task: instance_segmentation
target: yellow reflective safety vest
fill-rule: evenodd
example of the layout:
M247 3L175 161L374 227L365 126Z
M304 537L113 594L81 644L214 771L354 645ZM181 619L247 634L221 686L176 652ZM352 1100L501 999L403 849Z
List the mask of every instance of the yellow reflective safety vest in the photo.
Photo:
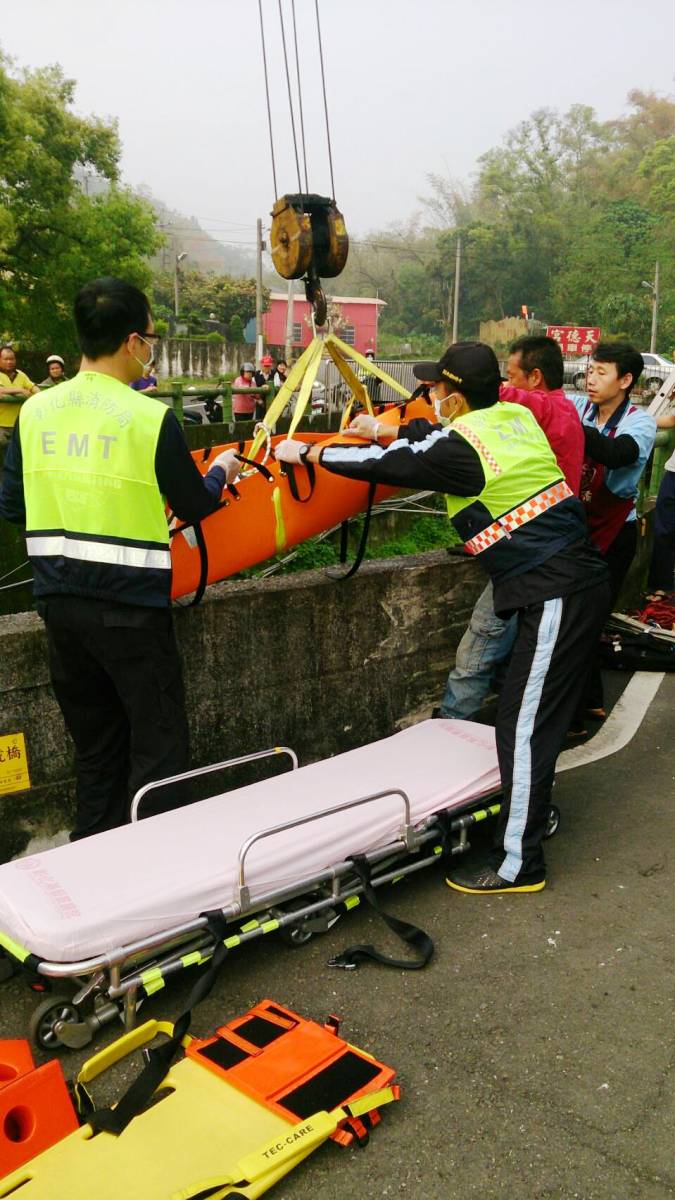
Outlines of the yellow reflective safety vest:
M66 593L91 596L124 603L160 606L169 603L171 575L168 525L155 471L155 458L160 429L167 411L163 403L108 376L93 372L87 372L26 400L19 416L25 499L27 551L34 570L35 595Z
M505 577L527 570L550 557L565 546L586 536L586 526L582 507L567 485L547 438L531 413L522 405L500 402L488 408L474 410L452 423L452 430L467 441L479 455L485 476L485 484L479 495L474 497L446 496L448 515L470 554L481 556L481 561L491 575Z

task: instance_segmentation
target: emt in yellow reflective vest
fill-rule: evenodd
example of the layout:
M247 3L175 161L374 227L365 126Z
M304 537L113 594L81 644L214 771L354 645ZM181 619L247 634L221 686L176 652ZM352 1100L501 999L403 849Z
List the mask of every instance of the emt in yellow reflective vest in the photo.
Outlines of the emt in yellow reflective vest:
M310 458L331 472L352 478L446 493L449 516L470 554L475 555L493 579L495 612L502 618L518 613L518 632L500 700L496 736L504 798L491 859L479 869L454 869L446 880L453 889L480 894L539 891L545 886L545 866L542 848L556 760L582 688L592 648L603 620L609 589L606 565L588 539L583 509L566 482L547 439L531 413L518 404L499 403L500 372L492 349L480 343L468 342L451 345L438 363L423 363L414 368L417 378L432 381L438 416L451 422L446 426L418 419L390 434L373 417L359 416L353 430L372 439L370 446L332 446L319 450L288 439L276 447L276 459L295 464Z
M171 565L165 503L182 521L199 521L216 508L225 484L240 470L232 451L219 455L203 480L197 471L174 413L159 400L129 387L153 358L156 336L147 297L135 287L111 277L89 282L75 297L74 316L83 357L78 376L24 401L8 448L0 500L0 517L25 525L27 550L33 570L37 607L46 624L52 684L76 750L76 822L71 841L125 823L131 798L143 784L183 772L188 764L189 749L181 666L173 631L170 604ZM181 792L162 788L144 812L160 811L180 804Z

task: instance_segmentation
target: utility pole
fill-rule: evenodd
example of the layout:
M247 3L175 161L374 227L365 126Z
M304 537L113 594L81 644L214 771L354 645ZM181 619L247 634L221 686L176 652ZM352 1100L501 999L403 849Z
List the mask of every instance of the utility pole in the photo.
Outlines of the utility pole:
M657 259L655 267L655 275L653 287L651 336L650 341L650 352L655 354L657 341L658 314L659 300L659 263Z
M179 272L180 264L187 256L187 252L183 252L175 255L174 274L174 315L177 321L179 314L179 302L180 298L179 293Z
M458 318L460 277L461 265L461 238L458 233L457 242L454 287L453 320L452 329L452 342L455 343L458 339Z
M448 337L452 328L454 296L453 287L453 283L448 283L447 312L444 327L446 336Z
M285 354L286 362L289 363L292 356L293 342L293 283L291 279L288 281L287 302L286 333L285 338Z
M256 347L255 362L256 368L260 370L263 345L262 320L262 256L264 245L262 234L262 220L258 217L256 225L256 241L257 245L256 254Z

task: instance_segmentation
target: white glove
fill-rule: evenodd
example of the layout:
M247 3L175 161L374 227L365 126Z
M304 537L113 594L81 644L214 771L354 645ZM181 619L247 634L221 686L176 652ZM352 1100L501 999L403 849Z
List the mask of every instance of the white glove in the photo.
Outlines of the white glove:
M277 461L297 465L303 463L308 452L308 444L294 439L285 439L274 448L274 454Z
M351 422L348 428L348 432L356 434L360 436L368 438L373 441L377 441L379 430L379 424L376 418L367 414L359 414Z
M216 457L210 465L210 469L216 466L220 467L225 472L226 484L233 484L241 471L241 464L236 456L238 452L233 449L229 449L224 451Z

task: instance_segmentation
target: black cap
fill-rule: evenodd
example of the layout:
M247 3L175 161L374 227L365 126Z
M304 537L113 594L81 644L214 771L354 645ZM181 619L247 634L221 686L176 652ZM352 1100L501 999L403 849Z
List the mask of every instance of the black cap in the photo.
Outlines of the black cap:
M492 348L480 342L465 341L453 344L445 352L438 362L424 362L416 364L413 368L413 373L417 379L433 382L443 381L456 388L470 400L472 396L484 398L494 389L496 401L501 377L498 362Z

